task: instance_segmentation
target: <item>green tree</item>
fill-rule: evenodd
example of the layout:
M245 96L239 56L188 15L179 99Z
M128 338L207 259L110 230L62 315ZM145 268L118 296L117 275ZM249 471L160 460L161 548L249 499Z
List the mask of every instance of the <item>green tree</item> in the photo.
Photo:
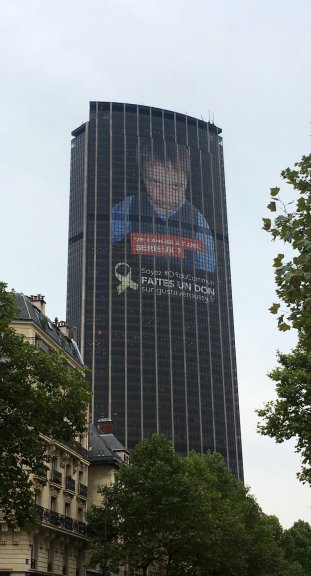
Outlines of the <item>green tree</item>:
M301 520L296 521L292 527L284 532L283 545L285 552L285 558L299 566L300 566L303 571L303 575L307 576L311 574L311 527L308 523Z
M1 454L0 465L0 506L7 521L22 526L35 521L34 492L34 484L32 476L47 459L46 449L39 434L65 442L72 441L76 435L85 431L85 415L90 396L84 370L70 367L64 355L53 351L49 353L39 352L20 335L9 326L16 313L14 294L7 291L5 283L0 283L0 450Z
M134 573L176 576L278 576L284 576L285 563L282 550L275 536L275 525L264 516L253 498L249 495L247 489L227 469L220 454L210 453L204 456L193 453L187 457L183 458L174 453L171 443L162 436L155 436L137 445L132 452L130 465L120 469L112 486L102 488L103 502L101 507L90 509L89 520L94 538L91 551L93 565L99 565L102 573L108 576L116 573L121 566L129 575Z
M273 221L269 218L263 218L263 228L270 233L273 240L279 239L291 248L291 256L286 260L284 254L279 253L274 260L276 292L281 302L273 303L270 309L272 313L277 315L279 330L284 331L295 328L298 334L297 347L287 354L278 353L278 367L268 375L276 385L277 399L266 404L258 413L262 420L258 426L259 433L275 438L280 443L293 437L296 442L296 451L302 456L302 468L298 476L301 481L311 483L311 428L309 415L311 408L311 379L310 375L311 357L311 155L302 158L295 166L294 170L288 168L281 173L284 180L291 185L295 193L294 200L286 205L282 201L279 188L272 188L270 192L271 198L268 208L278 214Z
M295 438L297 452L301 455L302 463L301 470L298 474L300 481L311 483L311 421L310 417L311 409L311 354L298 345L294 350L287 354L278 353L279 366L272 371L269 375L276 387L277 399L266 403L263 409L257 411L263 422L258 425L258 430L263 434L274 438L278 444L288 439Z
M285 205L279 195L280 189L276 187L270 190L271 200L268 207L272 213L276 211L277 215L273 221L269 218L263 218L263 228L270 233L273 240L278 239L292 248L293 253L292 257L286 260L284 254L279 253L274 260L276 292L282 302L272 304L270 311L278 316L278 325L280 330L287 330L292 327L298 329L303 344L307 344L310 350L311 336L311 155L302 157L301 161L295 164L295 169L288 168L280 173L282 177L293 188L296 195L293 201ZM282 310L284 304L286 309Z

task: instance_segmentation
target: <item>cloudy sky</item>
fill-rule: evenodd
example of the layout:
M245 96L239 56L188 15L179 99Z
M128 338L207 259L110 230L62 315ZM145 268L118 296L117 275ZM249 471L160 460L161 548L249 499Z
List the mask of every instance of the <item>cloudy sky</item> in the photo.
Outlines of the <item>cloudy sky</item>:
M265 216L270 187L280 183L280 171L310 152L310 89L311 5L310 0L133 0L53 0L1 0L1 108L1 219L0 232L1 254L1 278L18 291L45 294L49 316L64 319L65 313L69 175L71 131L87 120L89 100L109 100L157 106L215 121L223 130L237 354L244 456L245 479L264 511L278 516L285 528L301 517L311 523L311 488L300 485L295 475L300 463L292 444L275 445L274 441L257 435L255 409L273 397L273 387L266 374L275 364L276 348L286 351L295 343L295 334L282 335L277 332L275 320L267 310L275 298L272 259L278 249L261 229L261 218ZM291 195L284 184L284 196Z

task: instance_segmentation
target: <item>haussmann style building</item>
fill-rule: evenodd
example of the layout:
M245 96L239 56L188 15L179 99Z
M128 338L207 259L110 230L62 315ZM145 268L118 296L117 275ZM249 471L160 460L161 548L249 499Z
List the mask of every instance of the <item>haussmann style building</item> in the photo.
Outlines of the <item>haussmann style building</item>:
M112 419L115 434L128 449L154 432L162 433L171 438L177 451L184 455L193 449L201 453L215 449L223 454L230 468L242 479L243 475L231 287L222 140L221 129L212 123L170 111L140 105L91 101L89 120L74 130L72 137L67 309L67 322L78 327L78 341L85 363L91 368L94 396L92 412L93 421L103 418Z
M49 458L32 479L34 483L34 495L38 524L31 529L26 530L17 526L13 527L8 524L0 509L0 576L100 576L100 570L89 565L89 553L87 549L90 540L86 519L87 508L92 504L101 505L102 498L98 491L98 485L112 485L116 472L121 466L129 464L129 453L113 433L111 420L103 417L95 425L91 424L87 433L68 445L41 434L41 440L45 447ZM48 318L45 313L46 301L41 294L26 296L21 293L15 293L17 313L10 326L38 350L48 353L51 349L60 352L68 364L76 368L84 367L75 339L75 330L64 322Z
M13 528L8 525L0 510L0 576L31 576L37 574L41 576L85 576L87 557L86 550L89 539L87 534L86 513L88 490L88 439L86 434L70 444L66 444L40 434L49 459L37 472L33 479L34 483L34 496L38 521L38 525L31 530L20 529L17 525ZM45 299L41 294L33 295L28 297L21 293L15 293L17 313L10 326L38 350L48 353L52 349L62 354L68 365L78 369L84 366L76 343L73 338L75 331L67 326L65 322L51 321L45 314Z

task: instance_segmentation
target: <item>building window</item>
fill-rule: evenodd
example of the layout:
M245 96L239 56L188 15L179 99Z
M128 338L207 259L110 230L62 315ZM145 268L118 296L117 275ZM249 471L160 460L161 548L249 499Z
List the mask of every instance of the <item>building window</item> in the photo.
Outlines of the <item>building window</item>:
M42 496L41 492L36 492L35 497L35 504L39 506L41 505L41 496Z
M51 481L56 484L60 486L62 485L62 473L57 470L58 466L58 461L57 457L53 457L51 463Z
M70 510L71 506L69 502L65 502L64 507L64 515L68 517L70 517Z
M72 475L72 466L69 464L67 464L66 467L66 475L65 488L70 491L75 492L75 480L73 480Z
M51 496L51 500L50 507L52 511L56 512L57 510L57 497L53 496Z
M47 572L52 572L53 570L53 552L51 548L48 548L47 551Z
M64 549L63 564L62 574L65 576L68 574L69 556L69 547L67 544Z
M31 569L36 569L36 552L35 547L36 549L35 543L32 543L30 549L30 561Z

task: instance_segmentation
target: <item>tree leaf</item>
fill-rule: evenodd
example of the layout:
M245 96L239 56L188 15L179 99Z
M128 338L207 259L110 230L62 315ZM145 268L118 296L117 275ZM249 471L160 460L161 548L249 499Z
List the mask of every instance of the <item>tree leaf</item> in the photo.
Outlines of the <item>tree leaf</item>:
M276 203L273 201L271 201L267 206L267 207L271 212L275 212L276 210Z
M278 311L280 307L280 304L278 303L273 303L271 307L270 306L269 311L273 314L277 314Z
M280 188L276 187L270 189L270 193L271 197L274 197L278 195L280 191Z
M262 218L263 224L263 229L267 231L269 231L271 227L271 219L267 218Z

